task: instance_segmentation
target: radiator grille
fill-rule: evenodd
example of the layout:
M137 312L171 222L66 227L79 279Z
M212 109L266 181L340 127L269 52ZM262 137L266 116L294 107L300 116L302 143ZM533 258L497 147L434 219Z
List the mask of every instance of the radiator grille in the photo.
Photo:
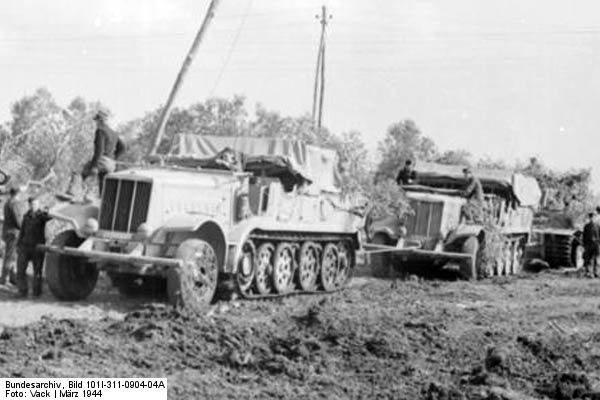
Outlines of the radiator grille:
M429 237L436 235L440 232L443 208L443 203L417 200L411 200L410 203L414 214L408 217L406 226L409 235Z
M121 232L135 232L141 223L145 222L147 218L152 185L150 182L109 178L105 180L105 185L100 212L100 229Z

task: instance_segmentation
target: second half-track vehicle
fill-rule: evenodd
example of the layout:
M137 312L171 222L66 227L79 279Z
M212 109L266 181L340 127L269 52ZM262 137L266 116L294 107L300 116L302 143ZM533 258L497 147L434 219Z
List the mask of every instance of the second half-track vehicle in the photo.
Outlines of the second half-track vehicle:
M336 155L334 151L307 145L299 141L192 135L179 135L170 154L155 159L159 164L135 167L107 175L100 205L62 204L51 212L71 220L71 227L56 236L50 245L44 246L48 286L56 297L67 300L84 299L94 290L100 269L105 270L122 293L131 293L141 285L166 284L168 299L175 304L202 305L212 301L219 281L227 278L234 281L240 294L246 297L267 297L300 292L333 291L344 286L353 270L359 245L357 217L341 207L340 195L334 186Z
M541 193L536 180L519 174L500 171L475 171L475 175L481 180L484 193L483 219L475 220L463 212L468 205L463 193L468 183L462 172L462 167L427 163L422 163L418 166L416 183L403 187L411 207L410 213L403 217L390 215L367 219L367 229L370 246L372 263L376 274L386 274L388 266L399 263L408 268L423 265L441 267L452 261L459 266L460 273L464 279L472 279L482 275L505 275L517 273L521 267L525 245L530 241L534 211L539 203ZM492 262L483 263L482 250L489 241L487 226L495 226L503 240Z

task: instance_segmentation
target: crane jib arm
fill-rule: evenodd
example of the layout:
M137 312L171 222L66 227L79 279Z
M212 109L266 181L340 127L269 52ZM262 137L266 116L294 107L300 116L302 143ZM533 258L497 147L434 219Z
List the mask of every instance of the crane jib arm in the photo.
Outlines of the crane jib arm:
M214 15L215 10L219 0L211 0L203 21L189 50L184 60L168 98L166 103L162 110L157 129L154 135L153 142L148 155L155 155L159 147L171 109L176 96L182 84L186 74L191 64L208 26L210 21Z

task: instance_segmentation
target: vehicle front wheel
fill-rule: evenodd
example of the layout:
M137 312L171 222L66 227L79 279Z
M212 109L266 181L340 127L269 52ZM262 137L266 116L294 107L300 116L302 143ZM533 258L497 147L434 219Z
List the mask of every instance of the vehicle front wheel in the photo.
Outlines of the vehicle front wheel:
M98 277L98 270L95 264L89 262L84 258L70 256L53 253L47 253L45 259L45 264L46 280L50 290L59 300L72 301L81 300L87 298L91 293L95 287ZM77 248L85 239L78 237L74 230L67 230L57 235L52 242L52 245L60 247L70 247Z
M179 307L183 307L194 310L202 310L212 301L216 291L218 280L218 266L217 257L214 249L208 242L198 239L189 239L180 244L176 252L176 258L182 262L182 266L178 267L170 268L167 273L167 294L169 302L173 305Z

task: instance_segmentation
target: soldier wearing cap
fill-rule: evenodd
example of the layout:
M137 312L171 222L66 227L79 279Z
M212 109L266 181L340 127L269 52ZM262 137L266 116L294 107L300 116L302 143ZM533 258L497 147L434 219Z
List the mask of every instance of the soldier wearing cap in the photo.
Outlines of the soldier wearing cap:
M20 189L18 186L14 186L9 189L9 199L4 205L3 211L4 213L4 222L2 228L2 239L5 244L5 250L4 257L0 279L0 284L2 285L6 284L7 277L14 284L14 270L13 265L15 260L17 239L21 228L21 215L18 203L18 197Z
M483 206L484 208L484 195L482 185L479 179L475 177L472 171L469 167L464 167L463 173L467 182L467 186L463 192L463 196L467 199L467 203L462 207L462 216L472 222L482 222L484 213Z
M401 186L406 185L412 184L417 178L416 172L414 169L412 160L405 160L405 165L398 173L396 179L396 183Z
M94 152L91 160L85 164L81 176L84 181L91 176L98 176L98 181L99 193L101 196L105 176L109 173L114 171L116 167L116 160L125 152L125 145L116 132L110 128L106 122L108 114L100 109L93 118L96 123L96 128L94 140ZM76 173L71 179L67 193L69 197L75 196L74 192L77 178Z
M45 228L48 221L52 218L48 212L40 209L38 198L33 197L28 198L29 210L25 214L22 221L17 243L18 252L17 271L17 284L20 297L26 297L28 293L28 285L26 273L27 268L30 262L33 264L33 295L37 297L41 295L42 291L42 272L44 257L44 253L38 250L37 246L45 243Z
M465 197L469 200L474 200L480 202L484 202L484 197L482 185L480 180L476 177L474 175L472 171L468 166L463 169L463 173L468 182L468 186L466 188L463 193Z

